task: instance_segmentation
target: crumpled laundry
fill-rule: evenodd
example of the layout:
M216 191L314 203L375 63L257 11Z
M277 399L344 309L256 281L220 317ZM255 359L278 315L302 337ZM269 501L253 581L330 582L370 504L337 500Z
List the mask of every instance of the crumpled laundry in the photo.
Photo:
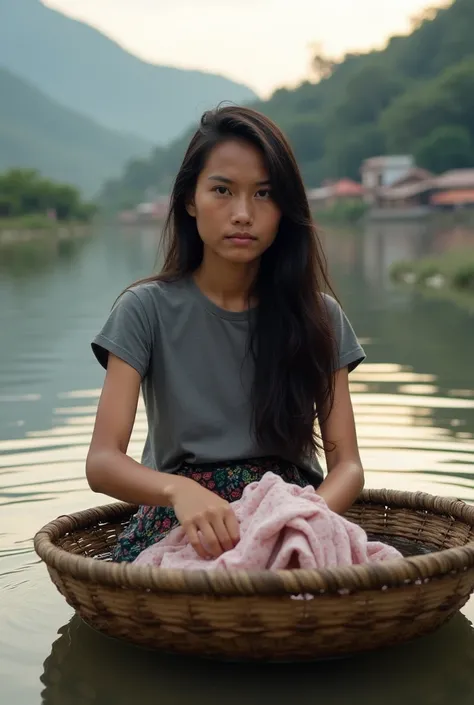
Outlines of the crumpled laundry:
M194 551L182 527L175 528L162 540L144 550L134 561L134 565L149 565L169 569L194 570L278 570L290 568L315 569L334 568L372 562L379 562L401 557L399 551L393 547L377 541L369 541L366 533L361 527L330 510L323 498L319 496L312 486L301 487L288 483L272 472L267 472L260 481L249 484L238 501L231 504L239 523L241 537L237 545L217 558L203 559Z

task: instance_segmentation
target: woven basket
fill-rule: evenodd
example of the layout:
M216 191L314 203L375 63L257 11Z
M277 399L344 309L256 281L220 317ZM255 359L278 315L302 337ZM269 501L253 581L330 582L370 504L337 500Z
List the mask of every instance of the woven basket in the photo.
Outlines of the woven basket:
M58 518L39 531L34 540L35 550L46 564L52 580L69 604L93 627L111 636L122 638L140 645L168 651L231 659L302 660L345 655L406 641L430 632L445 622L465 604L474 588L474 508L461 501L424 494L381 490L366 490L345 517L366 529L370 538L383 540L412 555L382 563L319 571L175 571L110 562L110 554L118 536L137 507L129 505L113 504ZM290 599L297 595L309 596L313 599Z

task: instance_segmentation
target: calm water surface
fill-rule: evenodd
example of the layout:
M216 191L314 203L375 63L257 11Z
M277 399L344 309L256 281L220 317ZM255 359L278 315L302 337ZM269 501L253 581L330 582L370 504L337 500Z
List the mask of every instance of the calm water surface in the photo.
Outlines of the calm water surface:
M89 492L83 470L103 373L91 355L89 344L122 287L151 271L156 254L156 234L152 231L103 231L88 239L55 247L25 247L15 253L0 251L0 703L26 705L118 705L140 701L181 705L203 703L284 703L296 697L301 704L319 702L325 705L387 705L472 704L474 687L474 600L446 627L431 636L402 647L342 661L288 667L217 665L145 652L100 636L78 621L50 581L32 549L32 536L39 527L56 516L111 500ZM363 233L325 238L337 291L368 354L368 362L352 374L352 393L368 486L427 491L474 501L474 319L467 310L392 288L386 272L391 261L451 247L462 241L474 242L474 235L459 228L429 229L422 225L371 226ZM140 408L130 450L138 459L145 436L145 417Z

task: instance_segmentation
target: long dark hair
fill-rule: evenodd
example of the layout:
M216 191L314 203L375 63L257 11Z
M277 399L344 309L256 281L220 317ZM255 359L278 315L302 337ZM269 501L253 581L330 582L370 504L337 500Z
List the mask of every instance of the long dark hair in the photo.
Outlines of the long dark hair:
M257 310L249 341L249 351L256 360L252 394L255 436L262 447L283 454L297 457L303 454L316 455L322 446L315 428L316 421L323 422L328 416L334 399L335 341L322 291L332 291L328 278L325 258L313 222L304 186L292 149L280 129L266 116L250 108L234 106L224 106L205 113L189 145L175 181L164 231L165 261L160 274L147 280L171 281L190 275L200 266L203 258L203 243L198 232L195 219L189 215L185 205L193 198L197 180L212 149L225 140L235 138L245 139L261 151L269 175L273 197L281 210L282 216L275 241L262 257L253 292L258 302Z

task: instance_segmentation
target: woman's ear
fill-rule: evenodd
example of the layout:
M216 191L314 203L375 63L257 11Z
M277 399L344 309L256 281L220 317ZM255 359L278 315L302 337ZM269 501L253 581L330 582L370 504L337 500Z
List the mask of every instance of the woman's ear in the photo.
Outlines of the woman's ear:
M186 203L186 208L187 212L191 217L195 218L196 216L196 210L194 200L194 198Z

